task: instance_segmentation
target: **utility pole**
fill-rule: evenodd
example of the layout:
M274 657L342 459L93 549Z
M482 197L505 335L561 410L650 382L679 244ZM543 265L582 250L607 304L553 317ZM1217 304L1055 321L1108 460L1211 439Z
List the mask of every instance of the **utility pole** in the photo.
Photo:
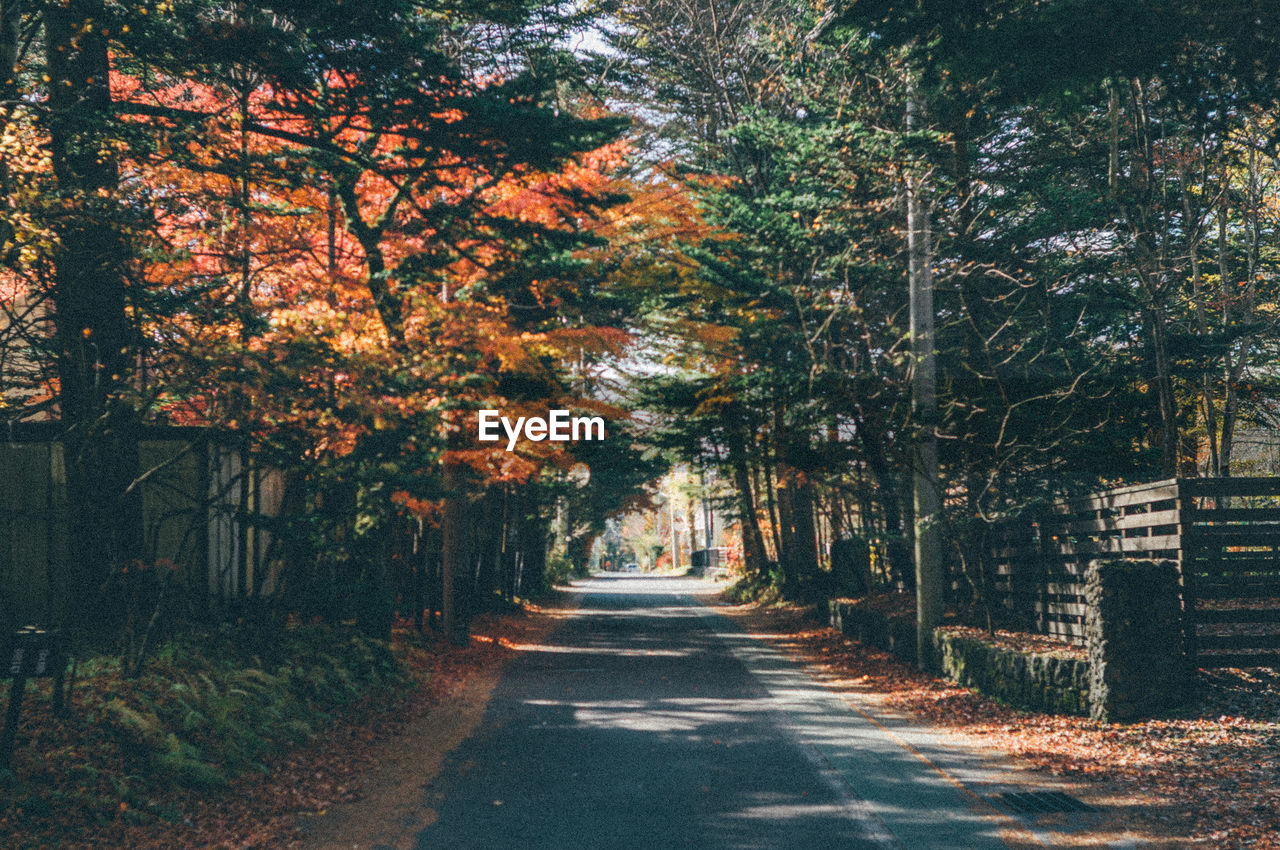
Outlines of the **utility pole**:
M676 525L676 513L675 496L676 492L675 467L673 467L669 477L670 487L668 497L670 528L670 542L672 554L672 562L671 567L673 571L678 571L680 566L679 540Z
M708 552L714 548L714 517L707 496L707 477L705 468L700 471L701 502L704 520L705 548Z
M912 418L915 428L913 456L914 551L917 603L917 656L919 668L928 670L933 667L934 647L932 633L942 620L944 583L941 564L940 513L936 428L937 417L933 287L929 213L923 196L924 180L920 174L909 170L906 178L907 224L909 271L910 333L913 369L912 386ZM923 123L923 107L913 82L908 95L906 122L908 132L920 129Z

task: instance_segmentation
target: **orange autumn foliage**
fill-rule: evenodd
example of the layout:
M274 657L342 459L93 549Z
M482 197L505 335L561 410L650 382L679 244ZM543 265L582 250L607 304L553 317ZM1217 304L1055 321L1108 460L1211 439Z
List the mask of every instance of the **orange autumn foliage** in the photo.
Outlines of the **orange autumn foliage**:
M621 353L631 340L622 328L545 323L534 327L513 318L508 293L489 286L528 247L502 240L505 224L533 225L545 232L615 231L632 217L608 208L623 185L618 175L630 149L618 141L581 155L551 174L521 168L496 176L447 157L434 163L445 172L414 185L417 141L409 135L350 121L333 129L332 141L377 163L353 179L354 205L342 197L338 178L317 172L291 174L289 165L307 162L305 146L262 131L294 132L296 121L266 88L238 95L187 82L147 87L123 75L113 77L116 98L199 117L199 133L164 126L157 157L129 163L132 176L156 195L153 235L165 258L146 266L147 284L157 290L192 296L184 311L152 321L148 333L180 343L158 355L157 369L169 378L159 404L173 421L247 427L260 435L305 431L311 457L342 456L371 432L431 423L438 433L447 410L483 406L542 413L551 406L600 407L567 391L562 366L588 356ZM490 480L526 480L547 463L567 464L562 450L544 442L515 453L478 445L456 456ZM474 207L477 225L464 234L438 232L424 211L441 204ZM541 310L554 311L576 284L550 277L530 279L525 293ZM555 395L539 400L504 398L496 387L517 375ZM401 276L418 258L439 253L447 240L450 260L429 277ZM377 297L378 282L395 294L393 327ZM379 228L375 245L355 236L373 223ZM371 250L376 250L384 281L371 274ZM452 123L460 117L444 111L430 120ZM579 259L600 248L583 247Z

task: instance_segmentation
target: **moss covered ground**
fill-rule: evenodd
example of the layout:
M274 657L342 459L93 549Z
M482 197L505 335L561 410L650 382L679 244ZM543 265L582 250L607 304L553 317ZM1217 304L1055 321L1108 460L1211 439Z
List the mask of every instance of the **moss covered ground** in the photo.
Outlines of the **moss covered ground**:
M184 816L174 796L221 788L246 773L267 772L272 761L323 732L335 714L370 695L403 690L416 683L418 665L401 663L412 646L401 641L400 650L344 627L299 624L272 636L271 642L255 641L233 628L190 634L163 644L137 677L124 677L117 659L97 656L79 662L67 712L57 717L51 711L49 681L30 682L11 769L0 771L0 847L67 846L77 836L92 835L112 826L176 821Z

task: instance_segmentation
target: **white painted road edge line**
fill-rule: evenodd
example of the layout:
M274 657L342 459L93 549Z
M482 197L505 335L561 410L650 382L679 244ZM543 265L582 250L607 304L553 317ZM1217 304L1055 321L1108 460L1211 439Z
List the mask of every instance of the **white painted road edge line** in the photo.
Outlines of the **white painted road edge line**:
M885 848L900 850L905 847L869 804L853 790L841 772L834 768L818 749L802 738L789 718L777 709L771 709L766 712L777 728L783 731L790 740L812 765L822 780L837 797L852 819L862 827L868 839ZM695 599L694 607L700 619L709 622L724 617ZM754 680L759 681L736 647L726 646L729 652L742 663Z
M1057 844L1045 831L1007 814L973 791L961 780L897 735L860 706L825 682L808 674L799 663L795 666L809 681L834 696L874 726L889 740L922 762L961 792L987 815L1004 824L1005 829L1035 844L1051 848ZM802 739L788 718L779 717L779 724L815 764L826 781L845 798L852 803L850 807L865 826L878 825L869 837L890 847L903 847L901 842L868 802L862 799L839 771L835 769L817 749ZM732 620L695 597L691 597L699 616L704 620ZM736 647L728 646L729 651L751 671L747 661ZM733 624L743 635L766 645L766 641ZM783 652L767 647L789 661ZM1116 845L1116 850L1130 850L1122 844Z

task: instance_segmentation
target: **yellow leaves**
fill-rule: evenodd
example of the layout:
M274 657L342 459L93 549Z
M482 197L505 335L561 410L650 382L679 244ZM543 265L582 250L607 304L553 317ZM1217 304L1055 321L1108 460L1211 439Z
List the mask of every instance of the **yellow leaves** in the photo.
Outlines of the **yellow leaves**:
M719 325L703 324L698 326L696 333L702 339L709 343L727 344L733 341L736 337L738 333L738 329L725 325Z
M727 394L722 395L714 395L703 399L695 409L694 416L699 416L714 415L719 411L731 406L737 403L737 399L733 395Z

